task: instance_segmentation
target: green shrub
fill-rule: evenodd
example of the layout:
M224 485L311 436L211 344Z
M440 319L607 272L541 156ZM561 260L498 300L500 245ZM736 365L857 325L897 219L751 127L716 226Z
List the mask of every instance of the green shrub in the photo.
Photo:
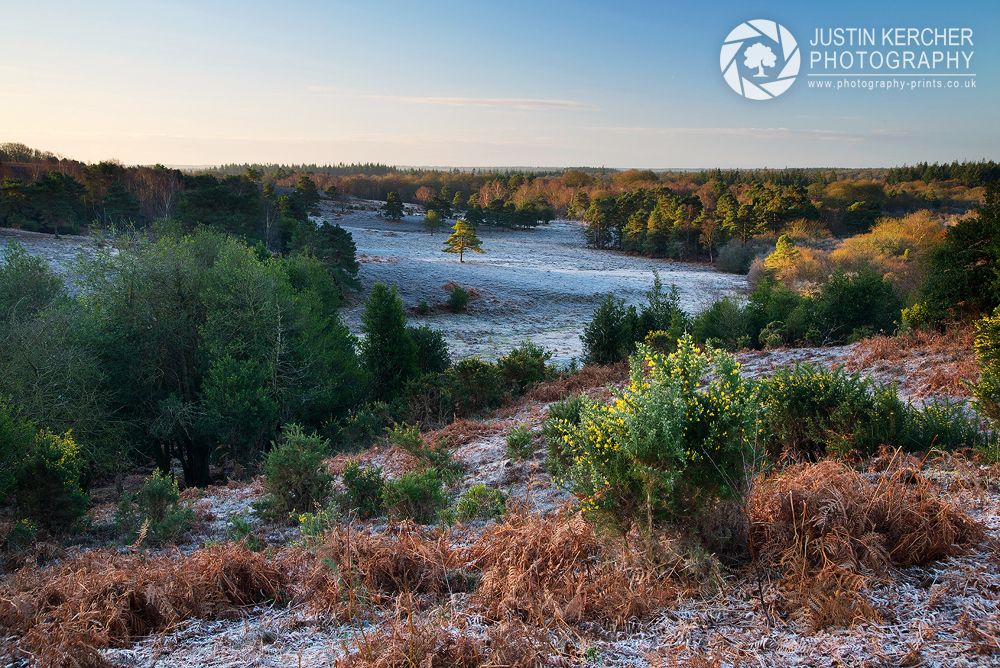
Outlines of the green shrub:
M785 345L785 340L784 336L785 326L783 322L779 321L775 321L770 323L759 332L758 339L759 344L764 348L777 348Z
M421 373L441 373L451 366L451 359L448 347L441 332L424 325L419 327L407 326L406 330L417 347L417 363Z
M460 477L463 469L461 462L455 460L449 447L447 438L440 439L431 444L427 443L421 435L419 428L415 425L396 425L390 431L388 437L390 442L417 459L421 467L425 469L432 468L438 471L441 476L449 482L456 480Z
M943 241L932 248L928 256L927 273L921 287L921 293L931 319L937 321L949 316L961 319L990 313L1000 305L1000 278L995 271L1000 255L1000 185L995 182L988 185L983 200L974 217L963 220L947 228Z
M323 538L335 527L340 518L340 514L331 508L317 510L313 513L306 512L299 515L298 519L300 524L299 529L301 537L300 545L307 548L314 547L321 543Z
M689 325L689 319L686 313L680 308L680 297L679 290L676 285L671 285L669 291L665 291L658 273L654 268L653 273L653 285L646 295L646 303L640 306L638 317L637 328L633 333L635 342L642 342L650 331L666 331L679 339Z
M377 401L364 404L354 410L334 428L338 443L343 445L352 446L365 445L383 434L386 428L393 423L395 416L394 406L384 402Z
M505 438L507 447L507 456L513 459L524 459L529 457L533 454L534 450L532 446L532 435L528 428L524 425L516 425L509 430Z
M163 474L158 470L147 478L139 492L125 496L121 501L115 515L115 525L126 542L131 543L140 539L148 544L155 545L174 541L185 531L190 528L195 515L191 508L181 504L177 482L172 476Z
M28 551L34 543L37 535L38 529L37 525L29 519L22 519L17 521L4 538L3 545L3 550L23 552Z
M691 332L695 341L704 342L710 339L720 341L723 347L731 351L739 350L748 347L754 346L755 341L751 339L752 331L751 317L747 309L743 306L734 297L727 297L717 301L696 316L693 321Z
M499 368L495 365L475 357L470 357L460 361L447 371L448 383L453 401L453 410L456 415L469 415L498 406L502 403L504 396L503 384Z
M229 516L227 527L227 539L236 542L242 542L250 551L260 551L265 545L264 540L255 531L254 527L247 514L233 514Z
M748 244L743 244L739 238L731 240L719 250L715 265L717 271L724 273L746 275L749 271L758 249Z
M627 358L635 349L637 343L644 341L650 332L665 331L673 338L679 338L687 328L689 318L680 307L679 292L675 284L669 291L664 291L658 273L654 271L654 283L650 291L646 293L647 302L638 309L632 305L626 306L624 300L615 299L613 295L606 295L595 310L591 320L584 327L584 332L581 336L584 350L584 363L589 364L612 364Z
M376 399L386 399L401 390L406 381L419 373L417 346L406 326L406 315L394 284L391 289L377 281L372 288L361 316L363 339L360 346L361 360L370 375Z
M624 525L643 516L650 528L654 519L693 513L705 505L742 491L749 445L756 435L756 384L740 375L734 359L719 351L698 352L689 334L679 340L677 352L665 357L643 346L631 360L631 384L610 404L585 400L577 426L561 421L567 469L557 477L559 484L579 496L584 511L605 511ZM712 364L715 380L705 383L704 375Z
M358 460L351 460L343 472L343 480L345 488L343 502L348 508L357 510L363 519L380 515L382 511L383 496L385 483L381 467L373 465L362 467Z
M635 339L634 331L638 326L638 314L634 306L626 307L623 299L615 299L613 295L609 294L604 296L595 310L591 319L585 326L581 338L583 345L585 364L611 364L628 357Z
M839 269L823 284L817 299L818 305L817 313L823 339L820 344L845 342L856 330L867 328L874 332L889 335L895 332L903 304L894 287L882 275L870 268L864 268L853 276Z
M457 285L451 292L447 301L448 308L454 313L459 313L465 310L470 300L470 296L467 290Z
M0 264L0 321L5 324L8 320L28 319L36 317L51 302L65 294L66 290L63 279L51 269L43 258L28 253L20 243L13 241L5 247Z
M433 468L422 471L412 471L403 475L399 479L387 483L384 492L384 504L391 514L412 519L421 524L429 524L434 522L438 514L447 504L443 491L444 481L441 472Z
M987 446L991 437L979 429L979 420L966 411L965 402L954 404L947 400L940 402L927 403L921 407L912 407L908 410L905 449L912 451L927 451L933 448L948 451L964 448L980 449Z
M898 398L894 387L876 387L869 378L857 374L849 374L841 367L831 370L807 364L800 364L791 369L778 369L762 388L763 414L763 431L768 437L766 448L772 458L779 459L783 454L815 460L830 452L846 454L852 450L866 456L876 453L880 445L900 446L904 444L906 424L906 408Z
M448 523L463 522L479 519L485 520L502 517L506 511L507 495L501 491L478 484L471 487L459 498L455 504L444 513L444 518Z
M35 434L22 460L18 463L15 475L14 488L19 515L52 532L67 531L86 511L89 505L89 498L80 486L81 466L80 449L69 432L59 435L43 430Z
M977 383L971 385L975 405L978 411L996 423L1000 422L1000 307L991 316L985 317L976 323L977 333L974 344L981 376Z
M496 363L505 389L514 397L522 396L525 392L548 378L548 370L546 363L553 354L531 341L524 341L506 355L499 358Z
M31 423L20 418L6 400L0 395L0 503L15 491L15 484L18 468L28 451L34 439L35 431Z
M579 394L572 397L551 403L548 408L548 416L542 425L542 434L545 439L548 450L546 465L553 478L557 479L563 475L571 462L571 450L567 448L568 436L580 422L582 409L587 404L587 397L583 394Z
M452 374L428 373L409 381L404 389L408 400L408 412L407 421L417 424L426 429L431 429L445 426L451 422L453 411L452 388Z
M275 518L282 519L297 513L314 510L317 505L321 505L329 493L331 478L323 469L322 461L328 454L328 442L315 434L306 435L301 426L291 423L283 427L279 444L273 444L265 462L264 470L267 487L274 501L271 512Z

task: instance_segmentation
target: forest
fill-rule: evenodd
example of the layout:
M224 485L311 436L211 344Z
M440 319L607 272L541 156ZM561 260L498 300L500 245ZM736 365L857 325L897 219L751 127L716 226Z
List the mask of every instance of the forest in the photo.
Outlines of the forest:
M1000 169L991 161L872 170L816 169L678 172L579 168L547 173L413 170L377 165L228 165L199 173L105 162L89 165L17 144L0 144L0 226L60 235L88 232L98 250L74 264L72 283L13 241L0 256L0 554L0 623L15 661L36 665L113 665L109 653L196 620L261 619L262 609L298 611L319 634L345 624L343 665L598 665L622 633L660 623L667 611L729 598L747 624L804 638L834 627L884 629L880 588L907 570L990 551L984 507L993 502L1000 452ZM583 329L583 363L556 367L544 347L526 341L494 359L453 358L440 331L419 323L391 285L366 286L359 336L350 334L340 310L362 290L353 237L338 225L316 222L320 211L371 205L376 199L389 226L413 206L428 217L525 234L560 217L576 219L592 253L628 253L747 275L748 290L687 313L658 273L643 304L604 295ZM969 403L904 401L895 388L844 368L797 363L751 377L736 360L848 344L901 357L930 341L947 342L974 372L952 383ZM970 627L949 610L961 649L992 654L997 620L984 617ZM694 651L679 641L662 665L718 665L721 649ZM200 503L254 489L253 502L221 519ZM457 314L469 309L470 292L453 285L446 308ZM494 484L466 484L487 469ZM223 532L192 539L215 521Z

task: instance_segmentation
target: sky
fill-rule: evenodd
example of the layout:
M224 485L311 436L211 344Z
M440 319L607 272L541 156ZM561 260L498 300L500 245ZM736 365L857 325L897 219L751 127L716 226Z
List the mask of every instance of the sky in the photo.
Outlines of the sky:
M88 162L114 158L126 164L211 165L238 162L335 164L370 161L401 166L650 168L886 167L917 162L1000 159L1000 5L995 2L0 1L0 142L13 141ZM747 40L731 40L740 81L762 83L778 77L795 55L783 35L776 42L759 26L780 24L793 37L802 63L787 91L771 99L752 100L733 90L724 77L722 51L732 31L748 21L773 21L758 26ZM829 31L841 29L846 41L861 36L860 27L876 37L876 45L835 44ZM747 47L760 42L774 64L746 66ZM861 67L859 51L880 52L883 65ZM891 52L915 54L893 70Z

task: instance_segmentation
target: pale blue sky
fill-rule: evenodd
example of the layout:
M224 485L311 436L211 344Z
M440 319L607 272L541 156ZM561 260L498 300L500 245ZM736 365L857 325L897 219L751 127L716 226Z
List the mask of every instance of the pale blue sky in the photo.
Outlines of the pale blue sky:
M90 162L115 157L126 163L215 164L226 162L381 162L400 165L677 167L891 166L907 162L996 159L1000 142L1000 10L995 2L843 2L813 3L717 2L709 4L654 2L219 2L10 2L3 0L0 16L0 141L18 141ZM809 89L808 50L816 28L973 28L972 64L976 88L879 91ZM764 101L743 100L726 85L720 70L719 51L730 30L750 19L775 19L798 39L805 61L796 83L780 97Z

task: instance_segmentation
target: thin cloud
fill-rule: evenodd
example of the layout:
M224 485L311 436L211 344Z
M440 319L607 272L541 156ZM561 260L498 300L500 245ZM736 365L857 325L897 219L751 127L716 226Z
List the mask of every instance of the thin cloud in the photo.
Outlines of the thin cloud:
M688 135L730 137L734 136L752 138L772 140L777 139L818 139L832 141L854 142L864 140L864 133L851 133L840 130L817 129L805 130L795 130L784 127L771 128L731 127L682 128L674 127L663 128L651 127L609 127L607 128L589 128L593 131L603 130L619 134L676 135Z
M524 98L476 98L454 97L404 97L399 99L403 101L424 104L466 107L478 107L503 108L525 110L567 110L602 111L601 107L571 100L536 99Z
M603 111L602 107L582 102L571 100L524 98L487 98L465 97L411 97L375 94L324 86L313 85L306 88L312 92L327 93L344 93L372 99L382 99L413 103L446 106L548 111L552 110Z

